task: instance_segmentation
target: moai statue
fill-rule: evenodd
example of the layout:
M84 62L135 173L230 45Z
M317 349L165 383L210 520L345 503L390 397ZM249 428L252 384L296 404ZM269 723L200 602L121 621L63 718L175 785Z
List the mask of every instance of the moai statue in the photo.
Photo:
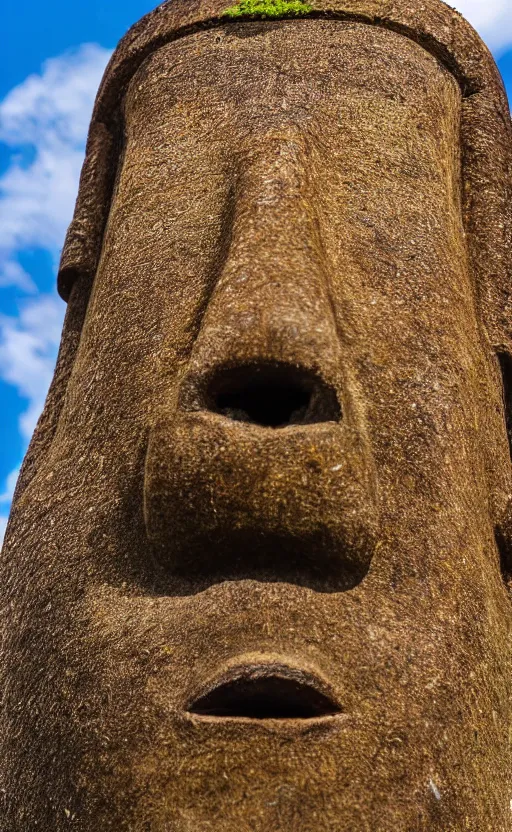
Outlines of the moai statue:
M512 469L506 423L512 399L511 202L511 128L506 96L490 54L468 24L440 0L247 0L232 8L222 0L174 0L159 7L128 32L111 60L97 99L75 215L64 248L58 287L69 305L55 378L22 471L1 560L0 794L2 832L503 832L512 829L510 578Z

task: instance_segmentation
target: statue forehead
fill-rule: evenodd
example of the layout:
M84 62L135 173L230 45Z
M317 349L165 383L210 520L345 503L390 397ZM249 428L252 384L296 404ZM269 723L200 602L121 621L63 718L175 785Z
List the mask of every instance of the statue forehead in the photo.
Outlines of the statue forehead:
M121 86L125 85L136 69L150 53L166 43L185 37L195 31L216 28L227 23L258 19L268 22L278 17L292 19L333 19L359 22L394 31L419 44L446 65L458 80L465 93L470 94L500 80L493 60L476 33L460 15L440 0L427 0L423 2L368 0L313 0L307 3L276 2L272 0L256 5L262 9L266 6L270 9L279 7L280 14L244 14L249 4L243 2L233 5L222 0L176 0L161 5L135 25L120 43L113 56L101 87L97 104L99 111L113 107Z
M227 24L221 28L209 28L192 32L187 36L160 46L150 53L133 74L126 91L126 99L133 100L149 84L176 85L176 99L188 98L192 87L198 95L214 97L218 86L226 98L243 91L238 98L240 104L249 103L251 94L258 93L258 82L270 72L275 75L275 84L260 91L270 99L276 91L284 91L290 97L298 88L302 94L310 90L317 99L317 87L325 99L334 88L358 88L363 92L382 91L388 95L395 92L397 83L401 85L403 95L419 100L429 94L427 87L418 87L417 80L439 84L444 80L452 86L458 86L456 79L436 56L415 42L394 31L357 22L305 18L300 21L282 21L272 24L245 21L237 26ZM304 46L310 44L312 38L316 47L305 55Z
M146 192L151 189L153 164L145 171L150 158L136 148L140 139L149 151L151 143L164 142L165 150L158 163L171 186L174 168L167 168L168 159L178 157L179 165L201 165L206 147L219 148L218 164L229 157L234 164L242 152L248 165L256 148L252 141L257 136L276 147L294 139L307 154L308 179L317 170L312 157L326 156L327 170L340 165L348 172L360 160L381 153L399 164L406 147L399 148L398 137L412 131L407 144L419 158L429 158L429 167L439 161L443 175L446 171L445 148L457 146L461 95L455 79L435 57L414 42L394 32L354 22L303 20L273 25L250 23L197 32L177 42L166 44L150 54L132 78L127 91L123 112L127 139L136 138L133 149ZM459 154L450 149L449 157L455 161L457 181ZM308 45L311 56L305 63L304 44ZM424 135L432 136L433 143L425 144ZM187 187L182 173L179 187ZM432 192L432 180L427 178L428 191ZM390 180L395 176L392 166L388 172ZM193 187L195 175L188 184Z

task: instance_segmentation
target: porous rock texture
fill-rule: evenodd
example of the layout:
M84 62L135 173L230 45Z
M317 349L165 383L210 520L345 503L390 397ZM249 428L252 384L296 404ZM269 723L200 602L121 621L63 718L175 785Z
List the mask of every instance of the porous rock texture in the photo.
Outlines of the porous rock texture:
M0 666L0 829L4 832L469 832L506 832L511 829L510 597L511 467L506 421L511 392L510 227L510 122L506 98L493 60L468 23L438 0L314 0L309 15L282 20L225 18L220 0L174 0L159 7L130 31L112 57L97 99L76 210L63 253L59 285L69 307L54 381L22 471L0 563L2 658Z

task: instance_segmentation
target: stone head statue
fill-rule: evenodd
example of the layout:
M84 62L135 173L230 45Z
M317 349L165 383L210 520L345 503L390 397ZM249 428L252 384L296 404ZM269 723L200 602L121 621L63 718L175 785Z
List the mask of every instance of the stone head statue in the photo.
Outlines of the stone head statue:
M511 201L511 127L505 93L491 56L470 26L440 0L245 0L230 9L223 0L171 0L130 30L111 59L96 104L75 214L64 248L58 286L69 307L55 377L21 474L1 561L0 796L1 832L507 832L511 823L511 602L507 587L510 570L512 468L506 427L512 398Z

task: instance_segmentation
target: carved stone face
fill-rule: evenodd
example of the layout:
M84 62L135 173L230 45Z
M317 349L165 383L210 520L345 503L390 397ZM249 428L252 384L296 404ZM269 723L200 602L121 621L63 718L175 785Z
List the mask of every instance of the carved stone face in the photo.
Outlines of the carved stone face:
M193 34L152 53L132 79L124 101L125 142L103 248L80 344L51 451L17 506L25 524L10 558L23 561L12 593L13 632L6 651L10 721L5 782L20 782L20 800L9 829L27 832L26 818L38 818L42 829L119 830L336 832L506 829L509 821L507 630L510 614L495 538L495 507L508 488L509 457L499 371L478 312L474 277L470 274L462 216L461 91L455 79L429 52L400 34L355 22L305 21L242 24Z

